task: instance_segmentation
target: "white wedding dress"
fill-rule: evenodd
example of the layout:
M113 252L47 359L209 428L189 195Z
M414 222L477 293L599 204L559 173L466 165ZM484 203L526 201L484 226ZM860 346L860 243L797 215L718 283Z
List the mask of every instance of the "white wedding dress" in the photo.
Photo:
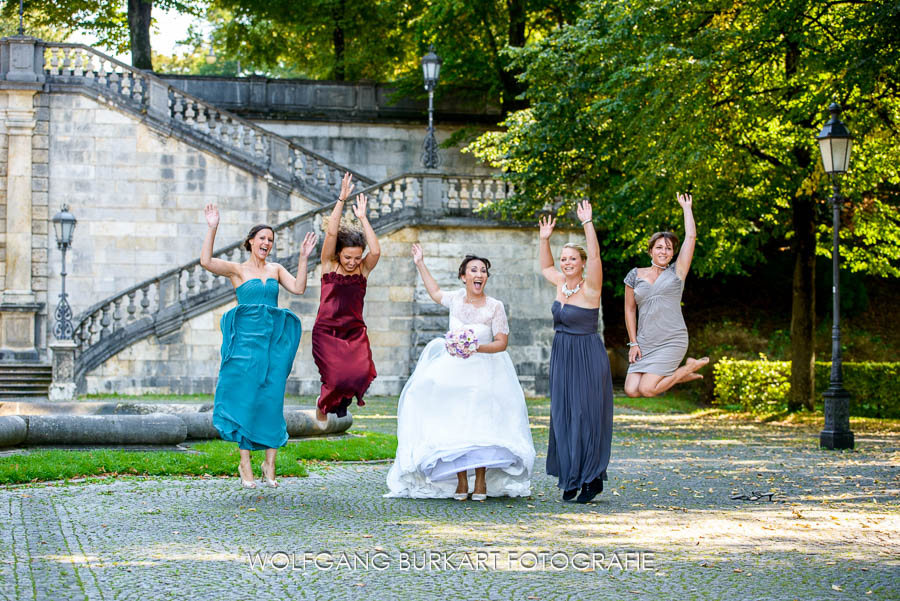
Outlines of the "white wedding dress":
M487 495L492 496L526 496L530 494L530 482L535 455L523 391L508 353L477 353L465 359L452 356L447 352L443 337L431 341L422 352L414 372L404 387L398 403L397 454L386 480L390 491L385 497L451 498L457 487L456 473L465 470L469 473L469 493L474 487L474 467L486 467ZM472 328L481 344L491 342L495 333L509 334L507 319L502 303L490 297L482 308L465 303L465 289L443 294L442 304L450 308L450 329Z

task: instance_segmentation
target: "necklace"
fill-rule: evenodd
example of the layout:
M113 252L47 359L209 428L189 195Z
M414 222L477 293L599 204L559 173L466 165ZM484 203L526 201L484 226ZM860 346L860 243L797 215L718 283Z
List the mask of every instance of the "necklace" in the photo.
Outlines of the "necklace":
M563 286L562 293L568 298L569 298L580 290L581 283L585 280L582 280L582 282L579 282L574 289L570 290L565 282Z
M666 270L667 268L667 266L662 266L658 265L653 261L651 260L652 265L657 268L662 270Z

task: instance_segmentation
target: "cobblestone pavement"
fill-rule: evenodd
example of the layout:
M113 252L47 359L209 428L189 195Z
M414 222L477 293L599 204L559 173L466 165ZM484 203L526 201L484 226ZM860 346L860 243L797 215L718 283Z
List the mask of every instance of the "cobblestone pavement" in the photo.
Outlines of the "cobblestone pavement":
M564 504L544 470L547 418L546 405L532 407L535 441L539 452L532 498L489 499L486 503L382 498L388 463L314 466L309 478L283 479L281 489L242 490L235 479L111 479L78 483L56 483L0 489L0 599L72 600L415 599L561 600L566 599L900 599L900 433L857 433L856 452L820 452L813 429L617 411L610 479L598 502L588 505ZM385 399L356 411L356 429L391 430L394 404ZM774 500L731 500L734 494L774 491Z

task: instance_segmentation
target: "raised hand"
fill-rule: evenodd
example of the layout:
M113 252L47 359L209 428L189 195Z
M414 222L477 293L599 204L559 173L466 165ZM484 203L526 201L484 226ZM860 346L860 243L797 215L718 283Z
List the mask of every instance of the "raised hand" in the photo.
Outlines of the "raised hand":
M220 219L217 207L211 203L206 205L205 210L205 216L209 227L212 228L217 227Z
M309 256L316 246L318 239L318 235L313 232L308 232L305 236L301 244L300 252L303 257L309 257Z
M349 172L345 172L341 184L341 190L339 196L339 201L345 201L351 194L355 186L352 182L352 176Z
M677 200L684 211L692 210L692 194L685 194L677 193Z
M419 265L423 260L424 255L423 251L421 247L418 243L413 243L411 249L411 253L413 258L414 264Z
M353 208L353 212L356 217L362 221L367 219L367 197L363 194L359 194L357 197L356 203Z
M581 222L592 220L592 208L589 200L584 200L581 202L576 204L576 213L579 220Z
M556 219L549 216L550 215L545 215L540 218L539 223L540 231L539 235L540 239L549 239L552 233L556 223Z

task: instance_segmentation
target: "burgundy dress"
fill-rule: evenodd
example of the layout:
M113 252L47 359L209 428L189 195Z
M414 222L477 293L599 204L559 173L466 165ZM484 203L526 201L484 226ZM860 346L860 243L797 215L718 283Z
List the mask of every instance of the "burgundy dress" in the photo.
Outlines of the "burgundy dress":
M359 406L365 405L363 396L376 375L366 328L362 315L367 283L365 276L357 274L346 276L333 271L322 276L320 305L312 333L312 349L314 360L319 370L322 384L318 407L324 413L335 413L342 418L355 395Z

